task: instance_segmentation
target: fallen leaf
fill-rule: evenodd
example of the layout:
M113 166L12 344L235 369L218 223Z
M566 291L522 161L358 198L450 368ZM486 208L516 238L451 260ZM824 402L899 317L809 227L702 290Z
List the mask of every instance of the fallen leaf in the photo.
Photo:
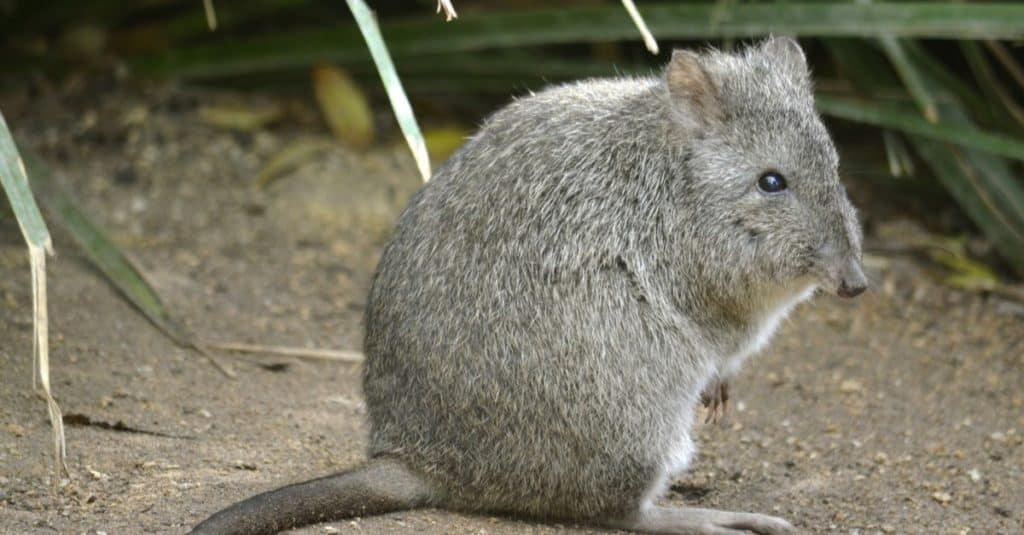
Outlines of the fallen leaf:
M202 107L197 111L200 120L210 125L221 128L246 132L258 130L279 119L283 115L282 107L275 105L252 106L230 105L211 105Z
M335 147L333 143L323 139L309 138L300 138L288 145L269 159L260 171L256 179L256 187L263 188L287 172L308 161L319 154Z
M364 93L346 72L330 64L322 63L315 66L312 71L313 88L325 120L336 137L340 140L358 149L366 149L374 143L374 137L372 113Z

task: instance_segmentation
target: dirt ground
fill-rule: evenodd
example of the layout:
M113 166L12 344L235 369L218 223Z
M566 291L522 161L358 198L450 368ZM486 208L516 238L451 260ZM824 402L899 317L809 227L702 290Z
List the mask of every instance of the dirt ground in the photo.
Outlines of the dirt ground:
M1011 534L1024 532L1024 304L948 289L920 261L872 253L866 263L874 287L856 302L823 295L798 310L763 355L750 362L733 386L734 408L728 425L699 428L701 450L690 473L674 485L669 502L780 514L808 533L941 533ZM44 404L31 392L31 302L27 256L14 220L0 210L0 533L180 533L215 510L256 492L352 466L362 459L366 433L357 365L266 356L218 356L238 374L231 380L191 351L175 346L117 294L86 261L65 233L52 224L58 254L49 264L53 388L66 415L81 424L67 426L68 463L74 476L51 493L50 432ZM418 185L414 168L400 145L359 155L341 148L313 158L263 191L252 186L265 161L311 125L297 120L253 133L228 132L199 120L197 106L235 97L163 86L83 91L72 88L0 94L0 108L22 141L52 163L83 205L149 274L169 305L202 340L358 350L365 295L380 250L401 206ZM305 528L300 533L559 533L597 530L421 510ZM877 213L862 204L865 218Z

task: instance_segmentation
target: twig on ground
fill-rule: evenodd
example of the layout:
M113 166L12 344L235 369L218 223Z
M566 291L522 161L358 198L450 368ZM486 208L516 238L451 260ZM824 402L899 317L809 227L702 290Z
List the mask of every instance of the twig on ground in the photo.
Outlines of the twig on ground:
M335 350L316 348L302 348L275 346L268 346L255 344L235 343L205 342L207 347L233 352L248 353L260 353L320 360L327 360L343 362L358 363L364 361L364 356L361 352L355 351Z
M202 343L193 339L189 341L189 346L200 354L209 363L219 370L223 374L229 378L233 379L237 378L237 373L232 369L220 361L213 355L209 351L208 347L213 347Z

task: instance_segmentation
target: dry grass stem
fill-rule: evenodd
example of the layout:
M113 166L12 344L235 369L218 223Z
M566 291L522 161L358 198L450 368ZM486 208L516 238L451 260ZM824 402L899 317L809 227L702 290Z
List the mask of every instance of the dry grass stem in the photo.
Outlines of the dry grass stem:
M217 19L216 14L213 3L213 0L203 0L204 9L206 16L209 30L214 31L217 27Z
M455 10L451 1L452 0L438 0L437 13L440 13L444 12L446 18L446 22L449 22L459 17Z
M33 385L42 398L46 401L53 434L53 447L55 476L54 487L60 475L69 475L66 463L66 443L61 410L51 394L49 370L48 319L45 264L47 250L42 246L31 244L29 246L31 269L34 320L33 355L33 366L34 370Z
M230 343L209 342L205 343L209 347L226 351L244 353L259 353L319 360L325 360L354 363L359 363L364 360L364 356L361 352L355 351L335 350L315 348L301 348L239 343Z
M999 42L990 40L984 42L985 45L1012 77L1021 88L1024 88L1024 70L1021 66L1003 44Z

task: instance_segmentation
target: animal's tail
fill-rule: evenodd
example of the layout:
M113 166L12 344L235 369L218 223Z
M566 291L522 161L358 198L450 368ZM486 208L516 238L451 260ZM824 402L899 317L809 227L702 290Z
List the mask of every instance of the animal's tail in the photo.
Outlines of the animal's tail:
M267 535L309 524L332 521L355 516L369 516L431 505L435 500L434 490L422 477L412 472L399 462L391 459L377 458L348 471L284 487L251 497L218 512L195 527L190 533L197 535Z

